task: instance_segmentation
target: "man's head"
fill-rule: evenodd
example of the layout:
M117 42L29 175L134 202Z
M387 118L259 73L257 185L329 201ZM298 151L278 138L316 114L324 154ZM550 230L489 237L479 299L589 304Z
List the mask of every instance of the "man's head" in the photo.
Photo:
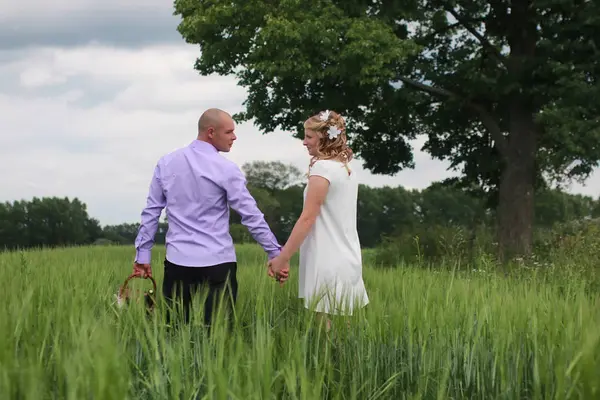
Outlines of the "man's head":
M219 109L213 108L205 111L201 116L198 122L198 139L212 144L218 151L225 152L229 152L233 144L237 137L234 132L235 128L235 124L231 116L226 112Z

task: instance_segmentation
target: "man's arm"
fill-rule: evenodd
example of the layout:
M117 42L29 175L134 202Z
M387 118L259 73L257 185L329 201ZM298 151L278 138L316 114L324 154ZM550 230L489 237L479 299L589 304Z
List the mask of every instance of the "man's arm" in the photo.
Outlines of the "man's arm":
M141 215L141 224L135 241L136 255L135 262L139 264L150 264L151 258L151 252L154 242L155 236L158 226L160 216L162 211L166 205L166 200L160 179L160 167L158 164L155 168L153 177L150 184L149 193L147 197L147 203Z
M246 180L242 172L236 165L229 169L223 184L227 194L227 200L230 205L241 217L242 224L246 226L253 237L263 248L268 255L268 258L271 259L279 255L281 248L275 236L270 229L265 219L263 214L258 207L255 200L249 192L246 185Z

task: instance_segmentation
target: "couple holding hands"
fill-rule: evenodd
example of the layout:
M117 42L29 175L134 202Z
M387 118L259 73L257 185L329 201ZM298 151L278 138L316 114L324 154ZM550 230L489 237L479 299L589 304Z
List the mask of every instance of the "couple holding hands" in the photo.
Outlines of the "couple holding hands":
M362 276L362 256L356 224L358 183L350 167L352 153L346 142L345 121L339 114L328 110L306 119L303 144L311 157L307 184L304 191L302 212L284 246L279 244L246 186L246 179L238 166L218 153L229 152L236 138L234 121L228 113L219 109L209 109L203 113L198 122L198 136L191 144L161 157L155 168L135 245L136 251L133 274L142 277L151 275L151 251L162 210L166 209L169 225L166 237L166 252L162 290L169 307L177 295L182 299L185 322L189 321L190 306L193 294L205 286L208 290L204 313L204 324L209 327L223 290L230 310L237 300L237 261L234 245L229 232L229 206L236 211L254 239L262 246L269 258L267 270L269 275L282 283L290 277L290 258L299 250L299 298L304 299L304 306L322 315L351 315L355 307L365 306L369 302Z

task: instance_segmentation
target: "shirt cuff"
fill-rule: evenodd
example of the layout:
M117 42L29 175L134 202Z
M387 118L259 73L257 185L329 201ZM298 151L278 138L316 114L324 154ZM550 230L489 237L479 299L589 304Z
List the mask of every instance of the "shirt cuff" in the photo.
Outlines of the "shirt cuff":
M147 250L138 250L136 253L136 257L135 261L139 264L150 264L151 258L151 251Z
M281 246L277 246L276 248L267 252L269 260L270 260L278 256L281 252L282 247Z

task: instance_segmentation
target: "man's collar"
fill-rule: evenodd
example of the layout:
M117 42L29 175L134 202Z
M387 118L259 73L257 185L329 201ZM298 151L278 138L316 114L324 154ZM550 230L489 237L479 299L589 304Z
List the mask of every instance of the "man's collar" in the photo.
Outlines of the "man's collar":
M197 139L192 142L190 146L195 149L202 151L211 151L217 153L218 153L218 150L211 144L207 142Z

